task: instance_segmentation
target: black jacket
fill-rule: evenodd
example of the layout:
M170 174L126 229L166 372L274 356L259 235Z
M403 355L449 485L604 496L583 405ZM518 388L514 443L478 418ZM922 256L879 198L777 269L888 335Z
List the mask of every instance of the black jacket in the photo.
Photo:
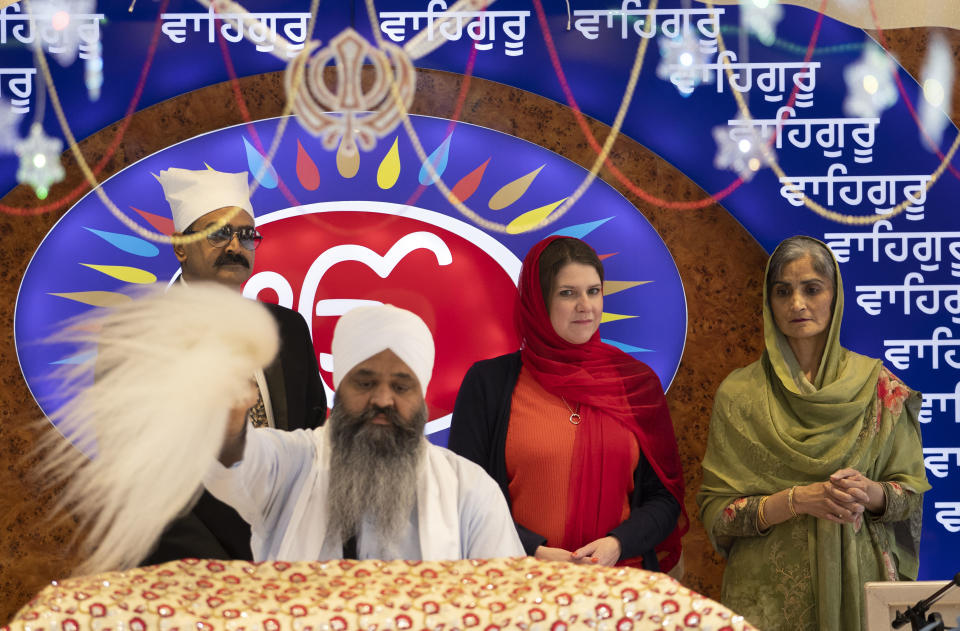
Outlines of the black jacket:
M306 324L300 314L284 307L263 303L277 322L280 345L277 357L264 371L276 428L286 430L311 429L323 425L326 415L326 399L318 368L316 357ZM164 533L155 549L142 565L151 565L188 557L220 559L252 560L250 527L234 509L218 500L204 490L199 500L189 513L173 522Z
M510 501L505 454L505 449L512 397L521 369L521 355L517 352L475 363L468 371L458 392L451 423L448 446L453 451L479 464L497 481L509 505ZM643 568L656 571L659 565L653 550L675 528L680 511L679 503L663 485L641 450L634 476L634 489L630 501L631 510L628 518L608 533L621 542L621 559L643 555ZM546 543L546 538L514 522L527 555L533 555L537 547Z

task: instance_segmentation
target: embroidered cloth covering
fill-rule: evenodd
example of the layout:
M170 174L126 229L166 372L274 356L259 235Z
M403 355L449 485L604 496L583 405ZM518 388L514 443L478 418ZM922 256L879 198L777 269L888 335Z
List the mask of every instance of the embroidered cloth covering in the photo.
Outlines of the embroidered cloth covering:
M2 631L140 630L263 631L290 629L301 631L467 630L490 631L497 629L562 631L578 629L636 631L651 629L708 629L714 631L749 631L754 628L723 606L688 589L666 575L629 568L610 568L543 562L528 557L488 561L416 562L394 561L264 562L182 560L154 566L53 582L24 607Z

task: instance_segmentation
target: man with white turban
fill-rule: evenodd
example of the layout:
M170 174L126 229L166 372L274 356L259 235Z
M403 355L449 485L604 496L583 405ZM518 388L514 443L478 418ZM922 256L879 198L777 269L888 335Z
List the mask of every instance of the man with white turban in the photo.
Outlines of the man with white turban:
M255 250L262 239L255 227L254 216L249 193L248 176L247 172L229 173L211 169L193 170L178 168L169 168L160 171L158 179L170 208L176 234L180 236L202 232L223 223L205 238L188 243L178 243L173 246L174 253L181 265L182 277L187 281L207 280L239 289L251 274Z
M201 170L169 168L159 172L158 179L170 208L176 234L182 236L205 231L223 224L204 238L188 243L177 243L172 248L181 266L181 284L211 281L239 292L252 273L256 250L262 239L255 226L247 172L221 172L209 168ZM299 313L278 305L264 304L277 325L281 346L274 362L253 374L259 392L249 416L254 425L288 430L316 428L324 422L327 404L312 343L306 323ZM204 492L189 512L170 525L144 564L155 564L186 557L252 560L250 528L233 509ZM263 335L264 331L250 331L250 335Z
M431 332L417 315L389 305L357 307L340 318L334 332L332 347L335 402L327 425L311 431L279 432L268 430L246 431L246 424L232 420L219 461L204 479L210 492L235 508L251 525L254 560L325 560L338 558L433 560L519 556L524 554L503 495L490 477L477 465L427 441L423 434L427 411L424 398L434 365L434 346Z

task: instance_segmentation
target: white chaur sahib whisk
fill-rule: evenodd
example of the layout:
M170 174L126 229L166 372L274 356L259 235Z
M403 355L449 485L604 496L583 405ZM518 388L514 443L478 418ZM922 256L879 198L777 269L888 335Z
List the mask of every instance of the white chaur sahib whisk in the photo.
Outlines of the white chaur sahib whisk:
M275 322L264 307L225 287L209 284L172 287L167 293L157 289L131 292L131 300L120 306L95 310L68 322L49 342L73 345L96 356L82 365L66 366L61 374L69 400L51 416L64 437L50 431L38 470L48 480L66 482L60 505L81 519L83 562L76 570L77 575L133 567L147 555L167 524L186 508L199 490L203 475L221 451L229 408L248 395L253 373L270 362L279 348Z

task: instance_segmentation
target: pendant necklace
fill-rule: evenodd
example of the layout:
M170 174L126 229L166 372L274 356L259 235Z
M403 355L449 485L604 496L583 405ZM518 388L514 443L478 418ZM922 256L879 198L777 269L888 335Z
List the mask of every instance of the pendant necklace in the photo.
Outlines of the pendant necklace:
M581 423L580 406L579 401L577 404L577 410L575 411L571 408L562 395L561 394L561 399L566 407L570 411L569 422L574 425L578 425Z

